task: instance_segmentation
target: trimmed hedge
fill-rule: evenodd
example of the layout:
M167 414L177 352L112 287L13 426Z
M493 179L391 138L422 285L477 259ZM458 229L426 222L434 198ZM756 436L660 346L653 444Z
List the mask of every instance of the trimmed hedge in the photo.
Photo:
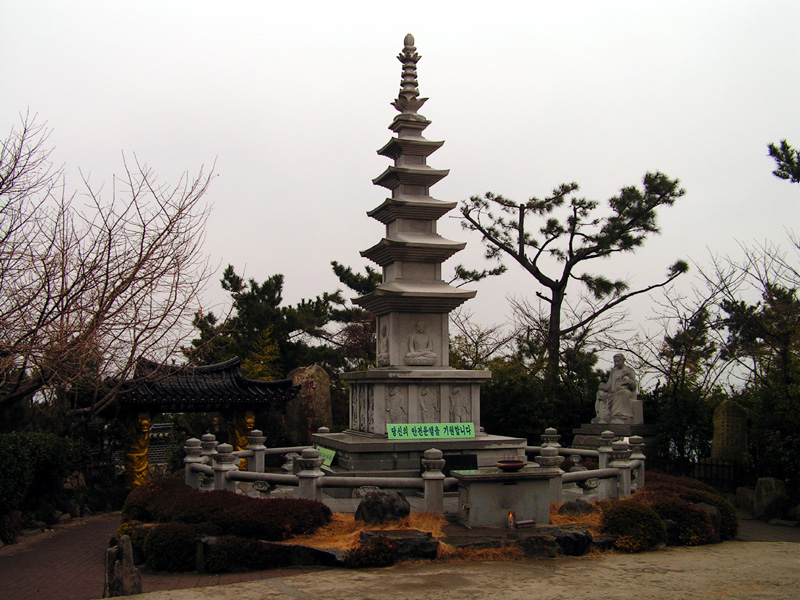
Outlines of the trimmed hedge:
M226 536L231 535L245 538L278 541L296 535L310 533L331 521L332 513L324 503L309 500L288 498L272 499L259 499L224 491L198 492L177 479L163 478L150 481L130 493L122 510L123 521L134 520L148 522L178 522L197 525L199 530L205 535Z

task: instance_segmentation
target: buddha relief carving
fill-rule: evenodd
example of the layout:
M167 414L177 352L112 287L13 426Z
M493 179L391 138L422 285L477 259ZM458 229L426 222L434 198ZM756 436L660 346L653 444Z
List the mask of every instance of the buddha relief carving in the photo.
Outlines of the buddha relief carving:
M437 355L432 349L432 343L430 334L428 334L425 321L417 321L415 328L415 332L409 335L407 351L404 357L404 362L406 365L421 366L431 366L436 364L437 359Z

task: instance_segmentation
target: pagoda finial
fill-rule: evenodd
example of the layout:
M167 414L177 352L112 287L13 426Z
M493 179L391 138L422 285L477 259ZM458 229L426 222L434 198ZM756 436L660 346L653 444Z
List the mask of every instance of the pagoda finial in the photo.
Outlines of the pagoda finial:
M404 47L397 58L403 65L402 69L401 86L397 99L391 103L400 113L416 115L418 109L426 102L427 98L419 98L416 64L421 58L414 45L414 39L413 35L409 33L404 37Z

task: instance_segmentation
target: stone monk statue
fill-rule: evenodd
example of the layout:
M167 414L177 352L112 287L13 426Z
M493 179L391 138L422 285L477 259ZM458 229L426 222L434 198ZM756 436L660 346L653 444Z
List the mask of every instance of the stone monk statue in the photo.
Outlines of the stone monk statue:
M597 416L592 419L592 423L624 424L632 422L634 415L632 402L637 399L637 386L636 377L633 369L625 365L625 357L621 354L617 354L613 357L614 367L609 373L607 381L601 384L597 393L595 407Z

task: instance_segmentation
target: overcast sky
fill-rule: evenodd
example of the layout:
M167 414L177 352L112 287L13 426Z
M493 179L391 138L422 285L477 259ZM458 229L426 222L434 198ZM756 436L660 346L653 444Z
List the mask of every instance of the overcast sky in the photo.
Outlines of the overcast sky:
M454 202L489 190L517 200L546 195L559 183L577 181L584 196L604 201L623 186L640 183L644 172L658 170L681 180L687 195L660 215L661 232L632 257L608 263L611 273L643 285L655 281L678 257L704 263L709 252L737 254L737 242L784 241L800 210L800 187L775 179L766 145L784 138L800 147L800 1L551 2L390 2L22 1L0 0L0 130L8 132L28 109L51 128L55 160L66 165L69 186L79 187L79 169L110 190L111 174L121 172L122 152L149 163L166 182L215 162L217 175L207 198L213 207L205 246L213 262L261 280L277 272L286 275L285 298L289 304L340 286L328 265L332 259L359 268L368 263L358 255L383 237L383 226L365 215L388 195L370 182L390 163L375 153L387 141L402 70L396 58L406 33L413 33L422 59L418 65L421 95L430 99L421 112L433 122L424 135L446 144L428 160L434 168L450 169L450 175L431 189L433 197ZM481 323L490 324L504 319L507 295L531 296L539 289L531 277L514 267L504 276L476 285L479 297L467 304ZM460 230L458 219L443 217L439 233L469 245L446 264L480 265L482 249L477 235ZM208 306L223 300L215 278L208 292Z

